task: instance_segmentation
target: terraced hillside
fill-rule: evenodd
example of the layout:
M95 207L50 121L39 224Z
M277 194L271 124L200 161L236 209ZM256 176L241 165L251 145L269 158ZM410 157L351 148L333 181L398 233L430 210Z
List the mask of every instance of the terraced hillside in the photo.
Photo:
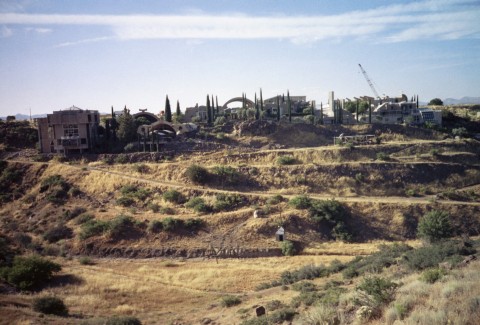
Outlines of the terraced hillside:
M480 232L480 148L478 141L445 139L431 131L411 128L385 131L379 135L380 144L360 146L312 146L318 139L325 142L336 132L377 132L365 126L315 131L312 137L311 126L303 126L296 136L311 140L306 147L291 147L285 139L278 141L278 132L251 136L227 134L217 143L221 150L182 153L159 161L154 154L129 156L125 154L65 161L58 159L40 162L27 156L6 154L1 166L2 204L0 209L1 237L19 252L35 252L56 257L64 267L64 273L75 275L83 280L48 290L65 297L72 310L86 318L113 315L136 315L149 324L165 323L188 324L210 319L210 324L235 324L251 315L247 307L276 300L284 304L296 295L293 291L284 291L278 286L255 293L256 287L282 275L284 271L308 265L329 264L335 259L347 264L353 257L376 252L378 243L416 239L419 218L432 210L448 213L456 235L478 236ZM282 257L286 247L275 240L275 233L280 226L284 227L287 238L299 256ZM218 303L218 299L231 294L241 295L243 302L239 308L229 309ZM0 303L5 312L14 304L29 306L31 297L9 296ZM71 258L86 257L96 260L94 266L80 264ZM36 318L25 307L16 320ZM295 312L308 312L309 307L300 303ZM334 219L318 214L333 210ZM328 280L316 280L317 287L327 285ZM256 150L247 146L253 141L258 144ZM53 318L48 321L61 323L66 320ZM345 282L345 288L354 288L354 284ZM292 126L278 126L284 132ZM164 292L155 299L157 291ZM170 262L164 258L178 258Z

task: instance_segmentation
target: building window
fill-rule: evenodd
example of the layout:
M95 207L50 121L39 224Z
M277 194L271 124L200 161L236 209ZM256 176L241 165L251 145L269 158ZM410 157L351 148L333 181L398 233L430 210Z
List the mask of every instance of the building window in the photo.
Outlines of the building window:
M86 138L81 138L81 144L86 144Z
M72 137L73 136L79 136L78 125L76 124L64 124L63 126L64 132L64 136Z

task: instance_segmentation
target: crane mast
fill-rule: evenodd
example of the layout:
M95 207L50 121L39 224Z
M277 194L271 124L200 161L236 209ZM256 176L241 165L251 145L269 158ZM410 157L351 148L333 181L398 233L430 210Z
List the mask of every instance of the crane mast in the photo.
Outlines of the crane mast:
M370 87L372 91L376 97L376 98L380 98L380 97L374 86L372 82L368 76L366 72L361 65L362 64L358 64L361 70L361 71Z

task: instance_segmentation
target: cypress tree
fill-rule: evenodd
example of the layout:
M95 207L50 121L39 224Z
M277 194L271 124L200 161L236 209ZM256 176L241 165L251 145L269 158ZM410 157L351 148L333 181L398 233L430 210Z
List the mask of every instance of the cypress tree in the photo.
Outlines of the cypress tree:
M291 124L292 120L291 103L291 102L289 94L289 91L287 91L287 106L289 117L289 121Z
M172 114L170 104L170 102L167 94L166 98L165 109L165 121L170 122L172 122Z
M114 111L113 105L111 108L111 116L112 116L110 124L111 124L112 134L113 141L116 142L117 139L116 130L118 126L118 125Z
M216 117L215 110L215 104L213 95L211 95L211 102L212 118L212 122L215 121Z
M216 96L215 100L216 98L216 115L219 115L219 109L218 100L218 96Z
M419 98L417 94L416 99L416 107L418 110L419 106Z
M320 122L323 126L324 123L323 116L323 102L321 102L320 109Z
M178 100L177 99L176 113L177 117L181 115L180 105Z
M262 90L260 87L260 111L262 112L264 111L263 98L262 94Z
M257 96L255 92L255 120L259 120L260 115L258 102L257 101Z
M359 103L357 99L356 101L356 120L358 123L359 119Z
M207 96L207 123L210 125L212 122L212 116L210 104L210 98L208 94Z

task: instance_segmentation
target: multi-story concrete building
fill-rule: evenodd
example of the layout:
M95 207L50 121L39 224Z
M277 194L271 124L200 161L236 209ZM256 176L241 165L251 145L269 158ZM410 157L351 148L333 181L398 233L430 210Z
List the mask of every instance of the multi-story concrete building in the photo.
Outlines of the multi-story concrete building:
M94 147L98 140L99 111L93 110L83 110L77 107L73 106L65 110L55 111L51 114L47 114L47 118L41 118L37 119L40 148L41 153L60 153L66 155L70 153L82 153L90 150Z

